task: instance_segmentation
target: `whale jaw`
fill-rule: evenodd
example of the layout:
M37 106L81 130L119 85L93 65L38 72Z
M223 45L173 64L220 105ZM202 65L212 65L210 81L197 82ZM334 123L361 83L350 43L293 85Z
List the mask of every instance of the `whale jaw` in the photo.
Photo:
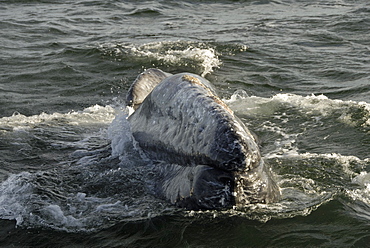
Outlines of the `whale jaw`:
M230 208L235 205L235 199L233 195L234 183L234 173L220 170L211 166L203 165L199 165L191 167L186 167L175 164L168 164L164 165L158 166L160 176L156 186L156 193L163 198L170 200L171 203L177 206L191 210L220 209Z
M182 166L177 164L157 164L159 172L157 176L156 190L156 194L161 197L168 200L174 205L191 210L210 210L214 209L219 210L233 208L241 209L251 204L261 203L266 204L277 202L280 198L280 191L267 168L263 165L251 171L243 172L236 172L221 170L217 168L205 165L199 165L191 167Z

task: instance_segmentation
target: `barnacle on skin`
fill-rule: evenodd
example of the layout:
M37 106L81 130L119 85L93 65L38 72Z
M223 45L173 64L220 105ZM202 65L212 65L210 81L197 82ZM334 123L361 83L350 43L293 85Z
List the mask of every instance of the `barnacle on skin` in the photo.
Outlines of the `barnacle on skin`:
M182 79L189 82L200 86L205 89L206 89L207 92L209 97L215 101L216 103L220 105L231 114L233 115L233 111L217 96L213 94L211 90L207 87L197 78L193 76L189 75L184 75L183 74Z

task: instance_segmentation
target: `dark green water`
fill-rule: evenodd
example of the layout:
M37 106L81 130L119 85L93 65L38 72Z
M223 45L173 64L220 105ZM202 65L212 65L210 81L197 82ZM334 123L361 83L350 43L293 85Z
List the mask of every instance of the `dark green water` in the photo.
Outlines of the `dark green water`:
M0 8L0 246L35 247L334 247L367 247L370 240L370 36L370 5L366 0L294 1L82 1L2 1ZM187 71L203 75L214 84L221 97L261 140L263 158L271 167L275 178L282 190L282 199L280 203L251 205L239 210L190 212L175 208L152 195L151 163L142 159L140 152L133 143L124 113L124 101L128 88L139 73L153 66L172 73Z

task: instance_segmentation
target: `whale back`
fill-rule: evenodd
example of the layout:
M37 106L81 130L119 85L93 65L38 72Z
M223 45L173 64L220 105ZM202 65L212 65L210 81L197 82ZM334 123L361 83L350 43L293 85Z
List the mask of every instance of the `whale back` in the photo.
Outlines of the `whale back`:
M157 69L152 68L145 71L139 75L131 86L128 92L126 100L126 106L133 107L135 110L142 103L147 96L161 81L167 77L172 75L172 74L161 71L163 70Z

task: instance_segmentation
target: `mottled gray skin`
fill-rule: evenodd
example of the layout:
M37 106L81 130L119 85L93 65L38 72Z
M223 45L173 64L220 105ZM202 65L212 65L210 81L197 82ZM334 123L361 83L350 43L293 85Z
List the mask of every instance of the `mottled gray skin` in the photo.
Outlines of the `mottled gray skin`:
M142 103L147 96L154 88L157 85L164 79L167 77L172 75L173 74L166 73L158 69L156 69L152 68L139 75L134 82L130 88L127 95L126 101L126 105L129 106L133 107L135 109Z
M141 85L142 82L150 82L150 92L141 94L146 96L133 114L128 118L134 138L142 149L152 160L157 161L159 174L157 188L158 193L176 205L190 209L214 209L229 208L236 205L240 207L250 203L267 203L277 201L280 195L279 189L273 181L261 158L260 152L255 138L246 127L218 97L209 81L197 75L189 73L182 73L174 75L160 73L158 69L150 69L140 75L132 87L132 92L137 91L135 84ZM129 94L128 101L132 106L135 101L135 97ZM167 76L162 80L158 80L158 75Z

